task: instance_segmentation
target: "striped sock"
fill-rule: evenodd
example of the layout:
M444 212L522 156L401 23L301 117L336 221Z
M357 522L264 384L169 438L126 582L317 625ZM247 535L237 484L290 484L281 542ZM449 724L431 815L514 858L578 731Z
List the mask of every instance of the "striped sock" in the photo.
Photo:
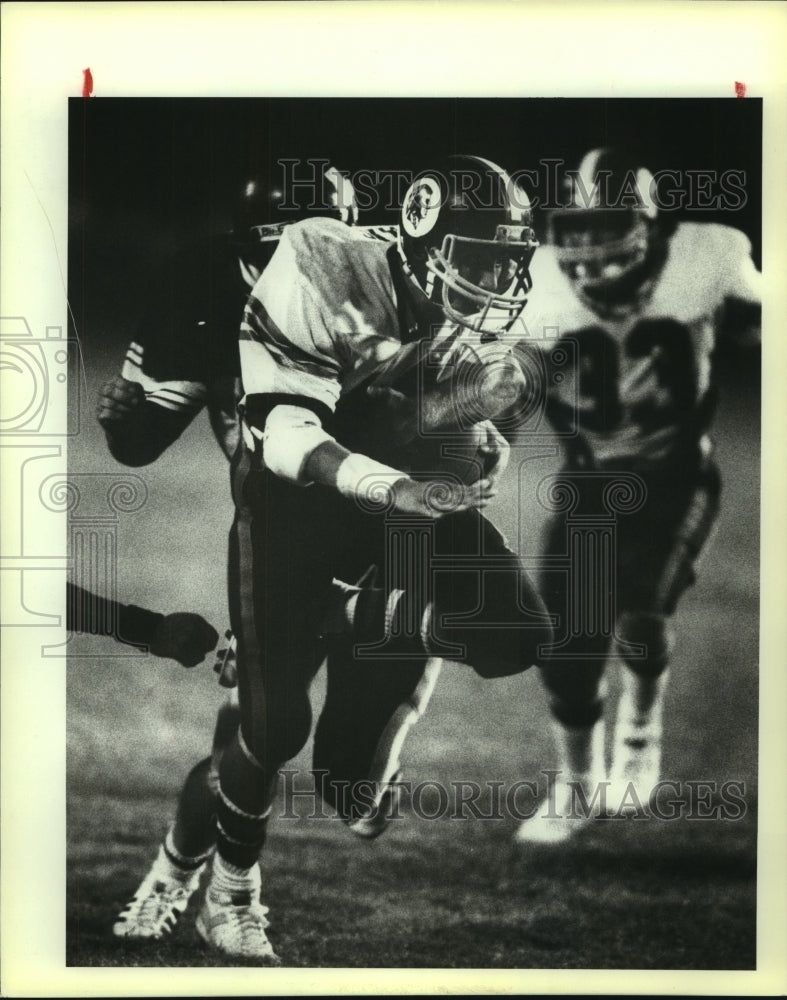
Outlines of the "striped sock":
M162 853L172 878L186 883L205 863L212 853L212 849L194 857L187 856L178 851L174 841L174 825L169 828L162 845Z
M208 851L199 857L191 858L184 856L175 846L173 835L173 827L170 827L159 850L157 862L167 876L174 882L181 882L185 885L193 880L195 875L199 874L212 852Z
M217 892L231 894L247 892L259 892L261 885L261 874L259 866L256 862L249 868L243 868L228 861L217 853L214 859L211 880L211 888Z

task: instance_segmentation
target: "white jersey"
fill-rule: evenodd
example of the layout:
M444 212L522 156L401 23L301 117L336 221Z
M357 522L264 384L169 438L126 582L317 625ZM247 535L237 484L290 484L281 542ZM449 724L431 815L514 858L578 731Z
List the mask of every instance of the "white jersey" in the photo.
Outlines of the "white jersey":
M548 411L557 428L575 437L576 450L601 465L621 463L655 467L702 441L705 428L700 415L711 388L711 364L719 321L726 303L730 298L759 304L761 276L754 266L747 237L738 230L718 224L680 223L670 239L667 259L647 299L634 311L622 317L600 317L580 299L558 265L553 249L547 245L536 252L531 267L533 287L522 322L527 335L520 341L547 353L548 358L570 359L557 376L549 362Z
M243 387L246 394L288 394L314 400L334 410L347 375L369 371L392 356L401 345L398 316L391 274L386 257L389 243L369 239L340 222L327 219L309 220L287 227L276 251L251 293L242 322L240 350Z
M403 324L396 283L389 264L390 238L371 238L368 231L326 219L311 219L289 226L283 233L277 251L256 284L247 303L241 329L240 355L245 402L250 396L300 397L304 404L316 403L334 412L339 398L372 376L392 371L402 358ZM447 324L433 332L430 343L439 355L439 365L447 376L458 359L477 353L478 335Z

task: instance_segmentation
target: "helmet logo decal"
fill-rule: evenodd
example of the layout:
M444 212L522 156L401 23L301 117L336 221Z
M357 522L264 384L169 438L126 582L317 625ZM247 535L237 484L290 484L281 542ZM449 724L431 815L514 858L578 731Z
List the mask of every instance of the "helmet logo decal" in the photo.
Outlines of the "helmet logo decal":
M402 212L402 224L406 232L413 237L420 237L431 231L435 224L439 215L440 207L440 188L438 182L433 178L427 176L416 180L409 188L404 198Z

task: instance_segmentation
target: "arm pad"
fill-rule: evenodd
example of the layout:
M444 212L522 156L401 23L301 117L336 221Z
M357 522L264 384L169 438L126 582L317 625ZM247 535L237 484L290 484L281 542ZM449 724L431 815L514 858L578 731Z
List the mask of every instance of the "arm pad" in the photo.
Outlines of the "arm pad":
M349 497L357 497L370 477L384 477L385 481L394 481L406 475L381 464L361 454L347 452L324 430L316 413L306 408L288 404L279 404L268 414L262 435L256 427L252 429L255 436L261 437L263 462L268 470L291 483L303 486L310 485L313 480L305 473L309 458L320 445L330 442L338 449L341 460L333 469L334 457L329 463L331 470L328 478L321 478L322 482L332 481L342 494Z
M273 473L294 484L305 486L310 484L303 474L306 461L313 450L322 443L333 439L324 429L315 413L303 407L279 404L268 414L262 436L262 456L266 467ZM261 432L252 428L256 436Z

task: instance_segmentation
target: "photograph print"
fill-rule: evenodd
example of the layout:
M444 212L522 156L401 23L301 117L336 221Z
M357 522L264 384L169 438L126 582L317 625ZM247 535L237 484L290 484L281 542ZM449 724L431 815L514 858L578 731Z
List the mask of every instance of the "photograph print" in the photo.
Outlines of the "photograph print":
M756 969L760 489L760 322L763 102L756 98L97 98L68 100L68 483L46 501L66 513L68 532L66 965L70 966L658 970Z

